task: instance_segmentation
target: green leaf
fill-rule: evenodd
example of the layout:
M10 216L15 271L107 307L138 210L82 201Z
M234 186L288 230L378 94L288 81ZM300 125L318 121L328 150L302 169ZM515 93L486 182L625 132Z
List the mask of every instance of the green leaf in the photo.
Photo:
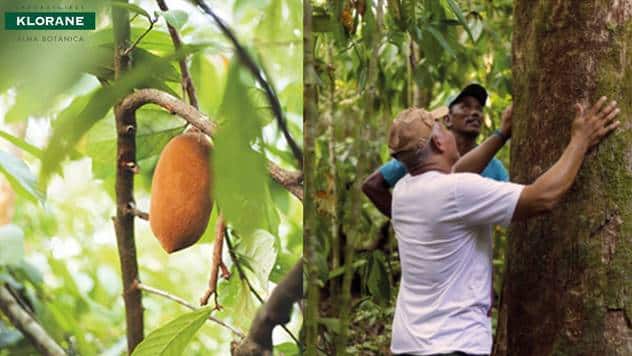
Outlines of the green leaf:
M470 15L472 16L468 15L468 25L471 30L472 34L472 38L474 42L478 42L481 36L484 26L482 18L477 14L472 14Z
M132 356L155 356L182 355L185 348L192 339L195 334L209 317L212 311L212 307L205 307L192 312L186 313L180 316L150 333L137 347L132 354Z
M173 44L168 32L155 28L154 28L143 38L140 44L143 49L152 51L153 53L160 54L165 54L173 52ZM113 34L112 27L107 27L104 29L95 31L86 36L86 41L95 46L108 46L112 49ZM135 39L142 35L148 29L141 27L132 27L130 30L130 37ZM113 49L109 52L113 54Z
M210 61L208 57L203 53L197 53L192 56L190 69L192 80L195 86L201 111L205 112L212 117L216 115L222 102L225 84L224 76L219 73L214 63Z
M269 209L273 208L267 185L267 174L265 168L265 161L263 155L254 149L255 145L261 145L262 139L261 119L258 112L247 95L247 85L242 80L239 64L234 63L229 71L224 97L220 110L221 127L215 138L214 166L215 188L216 199L226 218L244 237L250 235L258 228L271 229L270 213Z
M4 131L0 130L0 136L17 147L24 151L29 153L35 157L41 158L42 154L42 150L35 146L30 144L21 138L12 135Z
M342 325L339 318L318 318L318 323L323 325L332 332L335 333L340 333L341 331L341 325Z
M138 68L145 68L145 70L151 71L152 75L146 75L147 83L152 83L165 81L180 82L180 77L177 70L172 63L165 59L165 57L158 56L150 52L139 47L137 47L133 50L134 66Z
M369 291L374 298L377 304L386 305L390 299L390 286L388 278L388 273L385 266L386 263L383 252L379 251L374 251L371 260L367 284Z
M23 231L18 227L12 224L8 225L0 226L0 246L3 246L0 249L0 266L5 265L19 265L23 259L24 253L24 236Z
M184 128L182 120L162 109L155 109L148 105L136 111L137 127L136 143L137 148L136 155L137 161L141 161L159 154L170 139L181 133ZM108 119L98 122L85 136L78 149L82 153L92 158L92 166L95 176L102 179L114 175L116 166L112 163L116 160L116 130L113 120ZM141 166L142 170L146 167Z
M459 6L456 2L455 0L446 0L450 8L461 24L462 25L472 41L475 42L474 37L471 31Z
M172 26L179 31L187 21L189 15L185 11L181 10L170 10L166 11L162 11L158 13Z
M298 345L292 342L287 342L277 345L274 346L274 354L276 355L291 356L296 356L300 355Z
M43 202L45 199L45 194L38 189L37 180L23 160L16 157L3 151L0 151L0 172L3 173L15 191L22 196L35 201Z
M18 276L23 275L24 279L30 281L33 285L38 286L42 285L44 281L42 273L33 265L24 260L23 260L15 267L14 271Z
M411 28L414 24L416 19L420 17L421 9L421 4L420 0L402 0L401 3L401 12L400 12L404 26L404 28Z
M272 270L270 274L270 281L275 283L279 283L295 264L297 260L297 256L294 255L285 251L281 251L278 255L276 261Z
M425 30L431 34L438 42L441 46L448 54L454 58L456 58L456 53L454 50L447 41L446 39L441 32L437 30L434 26L429 25L429 26L424 27L424 31Z
M155 74L155 69L166 70L167 65L171 62L186 55L187 51L178 51L177 53L164 57L158 57L150 54L144 57L153 59L148 62L149 67L137 66L120 79L108 86L101 87L87 95L78 97L63 111L59 114L53 125L53 132L48 147L44 150L42 169L40 175L40 185L45 186L53 173L58 170L61 163L72 151L80 139L97 121L101 120L114 105L118 101L136 87L144 83ZM142 50L137 53L145 54L150 53Z
M113 7L122 8L122 9L126 9L134 13L138 14L147 18L150 22L152 21L151 17L149 13L139 6L134 4L129 3L125 3L113 1L111 3Z
M116 102L116 96L108 89L111 87L103 87L92 93L87 95L78 97L65 109L59 114L53 125L53 132L48 146L45 150L43 155L40 179L40 186L44 187L48 181L53 172L57 170L62 161L74 147L84 133L89 130L92 125L105 116L109 109Z
M251 283L258 291L267 292L268 288L268 280L277 257L277 247L275 247L275 238L269 232L262 230L256 230L251 236L242 236L242 243L236 248L236 252L254 262L254 267L251 271L254 277L249 279Z
M286 28L286 22L284 22L282 9L283 5L281 0L271 0L263 13L265 15L261 17L261 21L258 26L256 31L257 37L264 39L269 39L273 38L276 40L283 40L287 38L289 34Z
M242 330L246 330L250 325L259 305L252 294L246 282L238 277L237 270L233 267L231 270L232 276L229 281L220 283L219 292L219 302L224 308L216 315L220 318L230 318L234 320L234 326ZM236 314L240 317L235 318Z

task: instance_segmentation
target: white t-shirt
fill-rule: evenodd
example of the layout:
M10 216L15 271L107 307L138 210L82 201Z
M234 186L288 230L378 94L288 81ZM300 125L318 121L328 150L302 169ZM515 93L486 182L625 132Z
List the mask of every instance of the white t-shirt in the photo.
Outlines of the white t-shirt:
M492 345L491 325L487 312L490 306L492 243L491 226L495 224L507 226L510 222L522 190L524 186L512 183L499 182L470 173L443 174L434 170L420 175L412 176L408 174L397 183L393 191L392 208L392 223L397 239L402 271L401 282L394 316L391 347L391 352L422 355L460 351L475 354L490 354Z

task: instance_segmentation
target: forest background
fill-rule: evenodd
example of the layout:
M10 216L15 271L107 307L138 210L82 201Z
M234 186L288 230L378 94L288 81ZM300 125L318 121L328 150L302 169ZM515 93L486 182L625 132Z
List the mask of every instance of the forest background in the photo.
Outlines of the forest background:
M306 197L315 197L305 201L305 251L308 261L308 309L306 313L306 346L309 354L383 354L388 353L391 333L390 329L400 274L399 262L389 221L381 215L361 192L361 183L370 173L389 159L386 138L390 122L400 110L412 106L434 109L471 82L481 83L490 92L479 140L486 138L500 125L501 111L511 103L511 74L512 1L443 0L433 1L383 0L327 1L312 0L305 9L311 16L305 16L305 97ZM494 234L494 291L499 294L503 282L504 258L507 230L497 227ZM509 168L509 143L496 156ZM492 320L495 329L498 314L495 309Z

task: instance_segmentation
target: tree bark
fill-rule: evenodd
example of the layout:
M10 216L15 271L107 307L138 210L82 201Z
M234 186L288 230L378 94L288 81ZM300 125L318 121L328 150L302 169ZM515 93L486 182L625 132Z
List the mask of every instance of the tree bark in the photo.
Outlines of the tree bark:
M141 291L133 287L138 281L138 269L134 231L134 216L130 211L130 206L135 206L133 194L134 184L134 174L138 172L135 156L136 147L135 136L136 125L135 112L121 110L120 102L114 109L117 133L117 151L115 192L116 190L116 215L114 222L121 270L126 317L127 344L129 355L144 338L144 323ZM117 81L131 66L131 60L126 50L130 44L130 33L129 14L126 8L113 7L112 11L115 51L114 59L115 77ZM127 3L127 0L118 0L123 3Z
M518 183L531 183L557 160L569 140L570 126L574 116L573 104L578 101L594 103L602 94L617 101L621 109L621 128L587 155L574 185L559 206L550 214L512 226L506 262L507 266L499 320L498 334L494 355L632 355L632 349L632 135L632 64L628 49L632 44L632 0L591 0L543 1L516 0L514 11L513 66L514 122L511 161L511 174Z

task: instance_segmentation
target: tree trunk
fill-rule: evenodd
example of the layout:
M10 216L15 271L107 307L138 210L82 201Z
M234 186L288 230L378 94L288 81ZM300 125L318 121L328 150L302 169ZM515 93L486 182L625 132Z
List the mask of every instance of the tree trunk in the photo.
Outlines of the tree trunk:
M134 174L139 170L136 161L136 144L135 140L136 122L134 111L123 112L119 102L114 109L117 133L117 170L115 186L116 196L116 215L114 222L123 286L123 296L125 307L128 354L132 354L135 347L144 339L144 326L141 290L134 286L138 281L138 267L135 242L134 225L134 215L130 213L130 208L134 202L133 192L134 186ZM130 27L128 10L124 8L113 7L112 11L115 51L114 59L115 79L119 80L124 73L131 68L131 58L125 52L130 44ZM116 0L123 4L127 4L127 0Z
M301 338L305 347L305 356L312 356L318 355L317 348L318 339L319 297L320 290L318 274L319 268L315 262L319 247L316 234L317 220L317 212L315 204L316 194L315 190L316 184L314 180L316 174L315 159L315 141L317 133L316 125L319 118L318 107L318 76L314 67L314 45L312 31L312 12L311 1L303 1L304 35L304 65L303 72L304 88L303 97L304 102L303 111L304 141L305 153L303 169L304 175L305 198L303 207L304 213L304 259L310 262L306 264L307 290L307 297L304 314L304 324Z
M632 355L632 131L632 58L628 58L627 45L632 46L632 0L516 0L514 11L513 66L514 122L511 162L511 172L516 182L526 184L532 182L558 159L569 140L570 126L574 116L573 104L578 101L594 103L602 94L617 101L621 109L621 128L587 155L575 183L560 205L550 214L512 226L508 247L507 266L494 355Z

